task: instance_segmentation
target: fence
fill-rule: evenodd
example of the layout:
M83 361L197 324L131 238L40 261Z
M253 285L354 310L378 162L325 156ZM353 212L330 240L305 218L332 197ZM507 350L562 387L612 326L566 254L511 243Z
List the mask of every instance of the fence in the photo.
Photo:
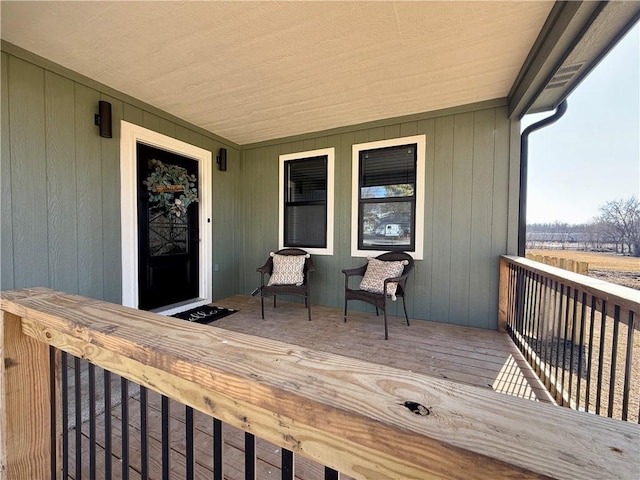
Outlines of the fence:
M637 423L640 416L640 323L637 316L640 311L640 292L517 257L501 257L500 324L510 335L560 405Z
M529 259L565 270L584 275L588 275L589 271L589 266L588 262L582 262L571 259L550 256L537 254L526 254L526 258Z

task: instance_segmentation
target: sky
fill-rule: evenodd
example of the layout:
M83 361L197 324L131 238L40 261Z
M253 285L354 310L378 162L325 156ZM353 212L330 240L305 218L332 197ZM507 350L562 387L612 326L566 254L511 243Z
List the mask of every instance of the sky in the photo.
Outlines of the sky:
M568 109L564 116L555 123L534 132L529 137L529 152L527 214L527 223L552 223L556 221L571 224L588 223L600 214L599 208L609 201L640 197L640 24L637 24L581 83L567 99ZM525 116L522 121L522 130L531 124L554 113L553 112Z

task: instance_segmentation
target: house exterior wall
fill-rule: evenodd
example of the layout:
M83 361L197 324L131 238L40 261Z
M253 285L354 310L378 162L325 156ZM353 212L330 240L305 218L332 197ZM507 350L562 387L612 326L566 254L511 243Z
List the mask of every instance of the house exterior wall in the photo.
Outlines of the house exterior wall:
M131 122L211 151L214 159L220 147L228 149L228 171L220 172L214 164L212 181L213 277L213 300L250 292L260 283L256 269L278 245L278 155L335 146L335 188L334 255L313 257L316 269L312 276L312 303L339 307L343 306L343 268L361 265L365 259L351 257L351 145L419 134L427 135L424 260L418 261L408 287L407 306L410 317L494 329L497 324L498 256L516 251L517 239L518 127L508 119L505 99L429 113L241 147L39 57L3 44L1 90L2 145L0 171L0 290L42 286L121 303L120 160L120 120ZM99 99L112 103L113 139L100 138L93 120ZM350 308L369 310L368 306L352 302ZM399 302L390 309L391 314L401 313Z
M241 216L243 225L240 285L242 293L248 293L259 284L259 276L254 269L263 263L268 253L278 249L278 168L278 155L330 147L335 147L335 175L334 254L330 256L314 255L315 271L312 275L312 304L342 306L344 299L344 278L341 269L362 265L367 259L351 257L351 203L352 187L352 144L426 134L426 185L424 223L425 227L424 260L417 260L408 288L407 305L409 317L493 329L497 328L498 270L499 256L513 249L514 230L517 226L513 211L517 206L517 191L510 182L517 182L517 166L509 165L517 130L508 118L506 103L500 100L451 110L345 129L243 147L242 184L250 187L242 191ZM373 311L371 306L351 301L349 308ZM392 314L403 315L399 300L391 309Z
M120 121L124 120L211 151L214 159L220 147L228 149L228 171L222 172L213 166L212 190L213 200L213 262L220 267L213 274L213 299L223 298L237 293L238 231L237 193L240 174L240 148L132 99L32 55L17 55L2 51L1 101L2 139L1 163L0 290L41 286L120 303L122 286L120 212ZM113 139L100 138L94 119L99 99L112 103Z

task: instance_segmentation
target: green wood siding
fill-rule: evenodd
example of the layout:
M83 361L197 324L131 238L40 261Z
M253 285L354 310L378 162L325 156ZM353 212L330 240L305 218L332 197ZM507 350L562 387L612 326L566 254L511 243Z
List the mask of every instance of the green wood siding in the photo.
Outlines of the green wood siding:
M410 317L494 329L497 325L498 256L506 251L509 225L509 150L511 131L506 106L491 106L474 110L445 113L429 118L375 125L370 128L356 127L316 137L310 135L302 139L283 140L248 146L243 149L242 173L243 195L241 214L244 234L240 268L240 293L248 293L258 285L259 277L255 270L278 245L278 155L326 147L336 148L334 255L328 256L314 255L316 270L312 277L312 300L315 304L343 306L343 268L360 265L367 259L351 257L351 197L352 191L351 146L356 143L388 139L424 133L427 139L425 185L425 233L424 260L417 261L408 292L407 305ZM372 307L354 302L348 307L373 312ZM392 305L391 313L401 315L401 304Z
M334 146L335 150L334 255L313 257L316 269L312 277L312 303L343 307L343 268L361 265L366 259L351 257L352 144L422 134L426 135L424 260L417 261L408 291L407 306L410 317L494 329L497 323L498 258L516 244L518 131L507 115L506 102L498 101L338 129L241 147L60 67L20 54L3 51L1 84L2 142L0 170L0 232L1 290L40 285L120 303L122 270L121 261L120 191L120 120L125 120L209 150L214 159L221 147L227 148L228 170L223 173L213 164L211 228L213 232L213 300L237 294L248 294L260 283L257 269L278 246L278 215L279 155ZM100 99L112 103L113 139L100 138L92 120ZM373 308L353 302L349 307L373 312ZM402 307L397 301L389 313L400 316Z
M233 295L238 291L239 223L240 149L214 135L208 136L171 117L71 72L47 64L40 66L37 58L22 58L3 50L1 87L2 125L1 190L0 289L43 286L115 302L121 302L120 151L120 120L126 120L211 151L214 159L220 147L228 148L228 172L220 172L214 164L212 170L213 212L210 227L213 231L213 261L219 265L219 271L213 273L213 300ZM93 122L99 99L112 103L113 139L101 138Z

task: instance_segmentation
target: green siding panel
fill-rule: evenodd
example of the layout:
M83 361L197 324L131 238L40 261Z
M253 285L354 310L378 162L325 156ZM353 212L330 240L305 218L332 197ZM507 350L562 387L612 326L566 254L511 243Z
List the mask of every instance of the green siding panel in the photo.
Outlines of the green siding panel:
M238 260L240 256L240 204L241 169L239 149L225 144L215 134L210 137L172 121L169 115L165 118L150 106L150 111L127 102L128 97L104 94L93 82L91 88L75 79L48 70L2 51L2 109L1 206L1 289L8 289L40 285L120 303L122 296L120 178L120 121L124 119L212 151L214 159L221 145L228 149L229 171L221 172L213 165L213 214L210 228L214 229L213 258L220 266L220 274L214 273L213 300L233 295L239 291ZM112 103L113 139L100 138L94 119L99 99Z
M213 300L239 293L248 295L259 283L257 268L278 245L278 155L335 146L334 255L313 257L317 269L312 278L312 303L342 307L344 299L341 269L361 265L366 259L351 257L352 144L419 134L426 134L424 233L424 259L416 262L407 293L409 317L495 329L497 321L498 256L507 251L513 231L514 179L514 131L505 106L500 102L360 126L344 127L326 133L279 140L238 149L230 147L213 134L209 137L201 129L193 128L127 97L112 94L43 68L2 52L2 119L1 232L2 288L43 285L117 302L121 301L120 152L120 119L135 123L211 151L214 159L221 147L228 149L228 170L222 173L214 162L212 173L212 261L219 269L213 272ZM113 139L99 138L92 118L101 99L112 103ZM348 308L374 312L370 306L353 302ZM401 304L391 304L390 313L401 315Z
M445 322L449 321L449 300L451 292L451 258L452 228L453 164L454 143L453 116L436 119L435 132L434 175L433 221L432 232L433 251L432 255L433 273L433 280L431 288L432 296L432 319L436 321Z
M14 269L12 200L11 170L10 127L9 114L8 67L9 57L3 52L1 56L0 101L1 112L0 117L1 121L0 184L0 290L14 289Z
M487 328L495 317L489 311L491 288L491 271L494 266L491 256L492 235L493 179L495 141L494 137L495 123L495 114L493 109L475 112L474 125L474 151L472 197L471 251L470 283L470 304L474 306L472 325Z
M271 142L243 150L242 202L241 216L243 227L240 293L249 293L259 281L255 270L277 245L277 214L278 155L317 148L332 147L336 149L335 177L334 252L333 256L315 255L314 260L317 270L312 278L312 303L341 307L344 301L342 269L360 265L367 260L351 257L351 241L352 149L353 144L419 134L426 134L425 203L424 219L425 231L424 260L417 261L408 289L407 306L410 317L495 329L497 314L497 260L506 247L507 227L510 123L503 107L480 109L432 118L344 131L330 136L307 137L293 141ZM371 306L351 302L348 309L374 312ZM401 302L397 302L389 307L392 314L402 316Z
M455 115L454 120L454 137L456 141L454 147L452 176L453 182L451 252L451 286L449 302L450 319L452 323L467 325L469 321L469 272L471 249L471 238L469 229L471 224L472 210L472 182L473 172L471 167L473 159L473 113Z
M48 223L49 286L55 289L72 293L79 293L78 264L78 236L76 179L75 130L74 126L75 110L74 86L73 82L56 74L46 71L45 76L46 163L47 181Z
M121 122L124 112L123 101L102 94L100 100L110 102L112 106L112 132L113 138L100 138L101 155L102 201L103 277L103 299L119 304L122 300L121 234L120 167L120 152Z
M92 122L100 97L99 92L76 83L75 100L76 165L77 179L76 185L77 199L78 231L78 277L81 295L96 298L102 298L103 294L104 271L102 225L102 179L101 156L101 138L97 133L97 128Z
M9 63L9 104L11 160L12 213L13 217L14 273L14 287L49 286L48 261L48 242L47 229L48 221L46 168L45 155L44 73L41 68L11 56Z

